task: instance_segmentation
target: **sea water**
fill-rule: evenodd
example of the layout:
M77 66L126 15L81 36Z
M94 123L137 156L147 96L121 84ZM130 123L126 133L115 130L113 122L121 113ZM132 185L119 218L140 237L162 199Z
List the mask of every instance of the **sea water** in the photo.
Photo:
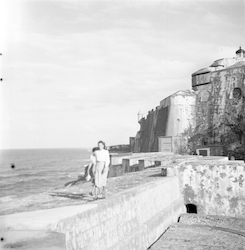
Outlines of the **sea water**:
M78 175L84 171L84 166L89 163L89 158L91 154L91 150L87 149L20 149L16 150L0 150L0 201L4 201L11 200L15 198L24 197L33 194L50 191L56 188L64 187L64 184L70 181L77 179Z

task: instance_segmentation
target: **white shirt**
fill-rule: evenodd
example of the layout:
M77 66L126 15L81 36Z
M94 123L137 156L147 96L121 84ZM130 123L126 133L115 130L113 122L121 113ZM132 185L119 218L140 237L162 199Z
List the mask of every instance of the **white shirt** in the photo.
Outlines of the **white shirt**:
M99 150L95 151L95 157L97 162L105 162L105 166L108 167L110 163L110 158L108 150L102 149L103 150Z
M90 161L92 164L96 164L96 159L93 153L90 157Z

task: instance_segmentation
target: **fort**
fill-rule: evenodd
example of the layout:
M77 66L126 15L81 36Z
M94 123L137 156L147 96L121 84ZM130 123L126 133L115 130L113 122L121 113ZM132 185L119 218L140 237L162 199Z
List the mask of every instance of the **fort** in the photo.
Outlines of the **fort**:
M241 160L230 160L228 154L229 150L233 152L244 145L244 128L242 124L244 115L245 69L244 51L240 48L236 53L236 58L216 60L210 67L198 71L192 74L192 90L180 91L161 101L159 106L145 117L139 116L140 129L135 138L130 139L130 147L135 153L129 153L128 146L115 146L114 150L122 150L123 154L112 154L109 174L107 199L94 201L90 195L91 184L82 182L70 187L62 187L52 191L16 200L1 202L0 213L1 248L61 250L113 250L206 249L245 249L245 163ZM181 154L191 142L198 155ZM237 125L239 129L232 129Z
M192 143L191 150L203 155L227 155L230 153L235 153L240 150L240 155L236 157L244 160L244 148L242 147L245 143L245 117L244 119L245 101L244 95L245 91L245 51L240 48L236 52L236 57L232 58L225 58L214 61L209 67L201 69L192 74L192 90L179 91L161 101L159 106L149 112L146 117L139 116L140 129L134 139L131 138L131 144L134 152L143 152L166 151L180 153L183 151L183 144L187 144L189 138ZM186 136L186 140L182 139Z

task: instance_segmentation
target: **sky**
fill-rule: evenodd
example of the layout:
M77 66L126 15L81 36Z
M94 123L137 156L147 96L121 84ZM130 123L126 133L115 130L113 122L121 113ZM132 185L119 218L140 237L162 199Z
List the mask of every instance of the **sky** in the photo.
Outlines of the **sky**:
M169 0L157 1L132 0L118 1L64 1L9 0L0 2L0 63L2 80L0 90L0 149L27 148L72 148L93 147L100 140L104 140L107 145L128 144L130 136L135 136L140 127L137 118L139 110L145 117L149 110L156 108L162 99L180 90L191 89L191 74L200 69L211 65L213 61L222 58L235 56L235 51L241 46L245 49L245 1L241 0L190 1L186 0L180 1Z

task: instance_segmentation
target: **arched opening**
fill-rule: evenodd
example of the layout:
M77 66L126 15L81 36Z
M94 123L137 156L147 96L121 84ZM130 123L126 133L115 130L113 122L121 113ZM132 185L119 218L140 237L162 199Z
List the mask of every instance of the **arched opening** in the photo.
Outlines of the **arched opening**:
M234 88L233 93L233 98L239 100L241 98L242 94L242 92L240 88Z
M197 206L193 204L186 204L187 213L197 213Z
M203 102L207 102L209 99L210 94L209 91L204 91L201 95L201 101Z

